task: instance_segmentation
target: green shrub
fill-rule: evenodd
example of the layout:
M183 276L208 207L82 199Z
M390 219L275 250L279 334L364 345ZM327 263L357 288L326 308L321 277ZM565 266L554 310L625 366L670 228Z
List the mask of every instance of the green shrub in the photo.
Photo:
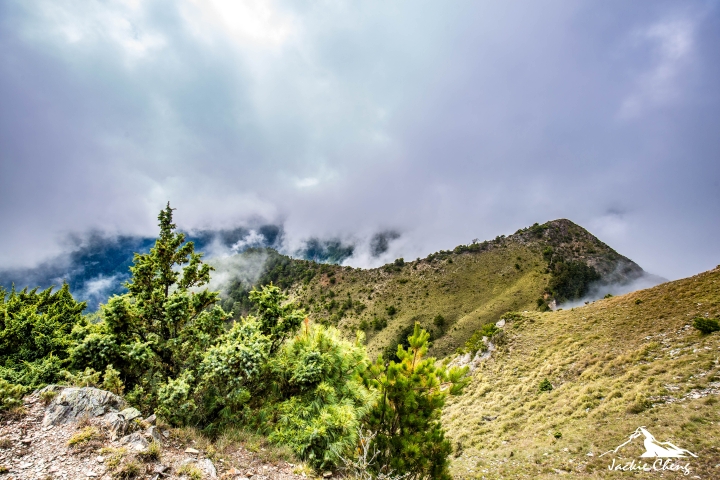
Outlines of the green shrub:
M370 364L360 337L353 343L343 340L336 329L307 324L299 335L290 340L270 363L274 387L277 397L267 394L270 399L260 411L259 418L271 419L263 429L271 441L289 445L298 456L317 468L326 468L337 464L340 460L339 455L347 456L352 453L357 443L357 435L362 419L366 417L376 399L376 393L365 385L361 376Z
M87 426L80 431L72 435L68 440L67 445L73 447L78 447L87 443L100 437L100 433L97 427L91 426Z
M373 329L377 331L377 330L381 330L387 327L387 319L384 318L374 317L372 323Z
M74 373L66 371L64 373L65 380L69 385L79 387L98 387L101 373L87 366L84 371Z
M54 390L45 390L40 393L39 397L41 401L45 406L49 405L52 401L58 394L58 392Z
M120 372L114 369L112 365L108 365L105 371L103 378L103 388L114 393L118 395L122 395L124 391L124 385L120 377Z
M546 378L540 382L540 383L538 388L540 392L544 392L553 390L553 386L551 382Z
M1 378L0 379L0 411L11 409L22 405L22 398L30 389L27 387L21 385L13 384Z
M464 351L468 353L474 354L479 351L484 352L488 349L487 343L483 342L483 337L487 337L491 341L500 331L500 329L496 327L494 323L487 323L482 326L481 329L476 331L465 343Z
M386 313L390 316L392 316L396 314L397 312L397 308L393 305L389 305L391 306L386 307Z
M717 319L711 318L700 317L696 317L693 322L693 327L699 331L704 334L709 334L720 330L720 324Z
M433 325L442 331L444 328L446 324L446 320L445 319L441 314L437 314L433 319Z
M69 354L74 342L71 333L76 325L88 323L81 315L86 306L84 302L75 302L66 283L61 288L54 292L52 287L39 293L38 289L17 291L13 288L9 293L0 287L0 353L0 377L11 383L23 385L33 388L39 388L49 383L55 383L62 378L62 371L69 366Z

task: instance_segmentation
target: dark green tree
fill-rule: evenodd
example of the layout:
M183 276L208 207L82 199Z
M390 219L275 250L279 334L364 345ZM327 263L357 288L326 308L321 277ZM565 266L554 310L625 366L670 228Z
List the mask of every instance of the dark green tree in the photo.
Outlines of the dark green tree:
M408 348L398 345L396 356L398 360L385 363L381 355L368 371L366 378L369 384L378 390L379 396L378 404L369 416L368 426L376 435L373 441L378 454L374 468L385 469L384 473L407 474L409 479L450 479L448 468L448 457L452 450L451 444L446 438L440 422L440 413L448 394L459 395L468 380L464 378L467 368L437 366L434 358L426 356L430 335L416 323L412 334L408 338Z
M202 254L195 253L193 241L185 243L185 234L176 231L176 225L172 223L173 210L169 205L158 215L160 234L153 247L148 254L135 254L131 280L126 283L128 294L112 296L101 308L102 324L88 326L75 332L82 339L72 353L74 363L78 368L89 367L104 371L107 364L113 364L128 387L140 387L153 399L159 385L198 365L205 350L212 345L223 332L223 323L230 316L217 304L219 293L200 288L209 282L211 267L201 261Z

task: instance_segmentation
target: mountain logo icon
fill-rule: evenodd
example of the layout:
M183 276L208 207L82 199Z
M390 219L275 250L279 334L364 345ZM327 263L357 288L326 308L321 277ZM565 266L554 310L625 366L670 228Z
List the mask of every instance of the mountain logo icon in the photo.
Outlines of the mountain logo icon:
M632 442L637 438L644 437L643 444L645 448L645 452L639 457L644 458L686 458L690 456L697 458L697 455L686 449L681 448L669 442L660 442L648 431L646 427L640 426L629 436L628 440L614 449L600 455L600 457L612 453L616 453L624 447Z

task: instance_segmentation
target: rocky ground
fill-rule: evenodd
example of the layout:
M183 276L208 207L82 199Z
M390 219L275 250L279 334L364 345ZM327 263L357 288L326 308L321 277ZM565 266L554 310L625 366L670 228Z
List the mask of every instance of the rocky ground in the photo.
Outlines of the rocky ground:
M135 478L154 479L202 479L303 480L307 474L301 472L296 465L280 460L273 462L263 460L240 445L226 445L220 454L213 446L181 431L155 425L154 416L143 419L137 410L127 407L122 399L104 391L91 388L70 388L50 387L51 394L38 392L25 398L23 408L3 417L0 426L0 479L7 480L93 479Z

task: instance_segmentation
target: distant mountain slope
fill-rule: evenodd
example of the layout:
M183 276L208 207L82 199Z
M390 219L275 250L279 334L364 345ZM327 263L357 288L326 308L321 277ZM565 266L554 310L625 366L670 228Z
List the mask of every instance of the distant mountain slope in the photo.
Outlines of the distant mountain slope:
M155 237L123 236L110 236L96 232L75 240L75 245L69 248L68 253L44 262L34 268L0 269L0 286L9 290L13 284L18 288L59 286L64 282L68 283L74 296L87 302L90 310L96 309L99 303L106 301L108 297L125 291L123 284L130 276L129 268L133 262L134 253L147 253L154 244ZM210 259L217 250L224 256L259 248L279 248L282 243L283 231L280 225L262 225L254 228L239 227L227 230L202 230L188 233L187 240L195 242L196 250L208 254ZM301 249L294 253L299 257L321 262L341 262L353 253L353 247L335 239L324 240L309 238ZM245 279L248 274L240 274Z
M293 289L294 296L308 308L312 319L337 325L349 334L358 328L366 331L370 353L376 354L403 341L412 325L417 322L434 334L433 355L445 356L452 353L485 323L494 322L506 311L547 309L557 295L555 291L564 292L563 299L570 300L585 296L591 286L600 291L612 284L632 282L644 275L643 269L629 259L619 254L581 227L568 220L561 219L523 229L508 237L500 236L494 240L457 246L453 251L441 251L411 262L401 259L380 268L365 270L334 266Z
M656 459L641 459L642 447L623 450L622 454L598 456L624 443L637 427L644 426L660 441L672 443L697 454L698 458L678 459L682 465L690 461L691 475L664 473L664 478L717 478L720 450L717 431L720 413L717 408L720 391L720 333L703 336L690 326L695 316L717 317L720 313L720 272L720 268L696 276L596 302L574 309L543 313L526 313L504 325L505 343L475 370L472 381L462 396L451 400L444 411L443 422L457 450L452 470L456 478L554 478L559 474L570 473L572 477L618 478L607 469L614 457L617 463L645 460L651 465ZM539 386L546 378L553 390L541 392Z

